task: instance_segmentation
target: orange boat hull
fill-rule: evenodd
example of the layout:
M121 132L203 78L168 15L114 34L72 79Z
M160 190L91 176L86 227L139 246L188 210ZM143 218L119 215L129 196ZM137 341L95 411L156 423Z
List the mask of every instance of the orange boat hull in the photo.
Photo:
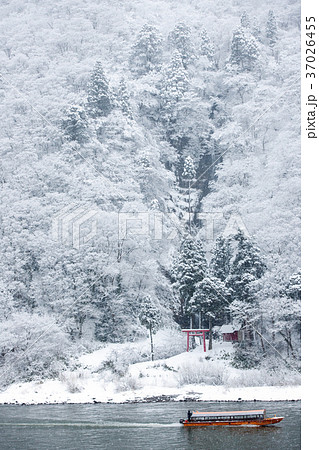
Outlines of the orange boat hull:
M283 417L270 417L272 418L268 418L257 420L249 420L227 421L214 421L208 422L210 421L204 422L205 421L199 422L194 422L185 420L183 423L184 426L189 426L187 427L194 426L237 426L265 426L272 425L278 423L283 420Z

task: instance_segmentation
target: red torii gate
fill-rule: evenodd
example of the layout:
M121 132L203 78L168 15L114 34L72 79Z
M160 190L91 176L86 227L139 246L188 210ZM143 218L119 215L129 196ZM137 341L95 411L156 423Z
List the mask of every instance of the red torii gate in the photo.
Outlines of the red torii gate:
M205 333L205 332L209 332L209 329L182 329L182 332L186 332L187 334L187 353L189 350L189 338L190 336L194 336L203 337L203 344L204 352L206 352Z

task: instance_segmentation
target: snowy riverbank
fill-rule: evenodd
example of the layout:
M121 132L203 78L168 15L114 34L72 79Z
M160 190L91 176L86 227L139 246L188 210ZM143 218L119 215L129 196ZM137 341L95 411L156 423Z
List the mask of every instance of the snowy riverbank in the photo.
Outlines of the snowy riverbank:
M54 380L47 381L41 384L32 382L18 385L13 385L4 392L0 393L0 404L47 404L70 403L95 403L99 402L120 403L143 402L178 401L255 401L295 401L301 399L301 391L300 386L264 386L237 388L229 388L222 386L189 385L179 388L148 386L134 391L118 392L114 391L111 386L105 386L98 380L93 378L87 382L82 392L70 393L66 386L60 381Z
M254 400L267 401L301 400L301 391L298 374L290 372L279 372L271 374L259 369L242 370L231 367L230 356L234 349L231 343L214 342L213 350L204 353L200 346L191 352L184 352L174 356L153 361L136 362L144 353L148 345L147 340L132 344L110 344L105 347L84 355L77 360L75 369L61 373L58 379L15 383L0 393L0 404L30 404L83 403L106 402L117 403L151 401L250 401ZM158 337L165 343L165 336Z
M4 392L0 393L0 404L45 404L68 403L93 403L98 402L121 403L142 402L171 401L239 401L250 401L254 400L261 401L268 401L301 400L301 391L300 386L260 386L240 388L229 388L222 386L214 386L188 385L178 389L161 387L149 386L135 391L123 392L114 392L111 387L107 388L103 386L96 380L92 379L81 393L70 393L63 383L57 380L51 381L47 381L41 384L33 383L27 383L12 386Z

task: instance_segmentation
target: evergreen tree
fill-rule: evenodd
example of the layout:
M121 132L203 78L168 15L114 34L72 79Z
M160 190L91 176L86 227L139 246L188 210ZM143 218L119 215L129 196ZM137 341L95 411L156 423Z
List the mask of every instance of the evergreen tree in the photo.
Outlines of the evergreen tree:
M256 301L256 283L264 274L266 270L266 266L260 255L260 251L249 238L246 237L243 232L239 230L237 234L225 238L219 236L214 249L211 264L212 274L219 279L224 282L229 294L230 304L230 310L232 317L242 323L247 329L247 333L252 342L252 331L251 326L247 323L257 323L259 319L259 307Z
M226 280L226 285L231 291L232 302L230 308L233 317L242 323L246 330L249 344L253 342L253 323L257 324L260 314L255 289L255 282L262 277L266 270L266 266L261 257L259 248L255 246L253 242L242 233L240 230L233 238L238 246L234 249L235 255L231 262L230 273Z
M172 56L171 60L167 68L164 70L160 94L165 104L170 103L174 103L180 100L189 87L189 80L187 72L184 67L182 62L182 58L181 54L177 51L175 51Z
M256 66L260 55L257 42L255 38L251 35L246 38L247 43L246 48L246 50L243 68L244 66L247 71L249 71L253 70Z
M191 238L187 238L182 243L177 257L173 266L172 275L175 282L174 284L179 295L180 303L180 315L178 318L180 322L184 322L186 313L187 314L189 302L195 291L196 284L202 280L205 276L207 268L207 263L201 241Z
M62 119L61 126L65 134L67 139L71 141L76 141L79 143L87 142L88 138L88 122L86 112L81 106L75 105L68 108L66 112L65 117Z
M160 318L160 314L159 310L152 299L148 294L141 300L140 307L140 312L139 317L141 324L146 326L148 329L150 334L151 354L151 359L153 362L154 357L153 334L159 324Z
M248 15L246 11L244 11L241 17L241 27L246 28L250 28L250 20Z
M112 94L110 89L109 84L105 76L103 68L101 62L97 61L92 72L90 82L88 87L88 91L87 106L89 114L94 118L99 117L104 117L109 114L113 107Z
M133 47L130 62L131 70L139 76L144 75L153 70L158 70L161 64L163 48L163 40L157 28L153 26L145 24L142 28Z
M207 57L213 68L216 64L215 55L215 50L214 46L209 37L206 29L203 29L200 34L201 41L200 44L200 51L202 55Z
M213 256L210 265L213 275L219 279L224 282L229 275L230 271L232 254L231 242L230 242L229 238L225 238L221 236L217 238L213 251Z
M259 52L257 43L255 39L252 35L248 35L243 28L238 28L233 34L231 46L231 52L230 61L232 65L237 65L240 70L246 71L250 71L254 69L258 60L259 56Z
M253 23L252 27L251 32L253 36L256 40L256 41L261 42L262 40L262 34L260 26L258 25L256 17L254 17Z
M229 304L229 292L224 283L219 279L210 274L195 285L195 291L189 303L188 307L190 311L202 313L208 317L209 325L209 349L212 349L212 323L213 319L220 323L224 318L224 316Z
M234 31L231 44L231 55L230 60L232 64L235 64L239 66L242 65L243 55L245 53L246 41L244 33L242 28L238 28L238 29Z
M191 40L191 29L183 22L179 22L170 33L168 38L170 46L174 48L179 52L181 56L182 62L185 68L195 59L193 46Z
M266 36L268 40L269 46L272 47L274 46L278 38L277 32L277 28L276 19L273 11L269 10L267 23L266 26Z
M132 110L130 104L130 98L128 93L126 84L124 78L122 78L120 82L118 91L117 102L120 108L125 115L131 119L133 118L133 115Z
M170 63L166 69L164 70L160 88L160 93L162 108L162 119L167 129L168 135L172 134L174 130L174 124L176 121L176 105L183 97L189 86L188 74L183 65L181 56L179 52L175 51L172 56Z
M244 302L252 303L254 300L254 295L251 289L251 284L262 277L266 271L266 267L260 255L260 250L250 239L246 237L242 231L240 231L232 238L237 244L235 256L231 261L230 272L226 280L226 285L232 289L232 299Z

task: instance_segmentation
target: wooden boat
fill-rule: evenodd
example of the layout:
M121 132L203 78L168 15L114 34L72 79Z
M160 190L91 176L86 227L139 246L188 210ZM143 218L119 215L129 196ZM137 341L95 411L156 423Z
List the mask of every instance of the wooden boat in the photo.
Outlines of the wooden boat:
M217 412L208 412L188 411L188 419L180 419L180 422L185 426L215 426L219 425L230 426L264 426L273 425L283 420L283 417L278 417L276 416L267 418L265 409L260 410L239 411Z

